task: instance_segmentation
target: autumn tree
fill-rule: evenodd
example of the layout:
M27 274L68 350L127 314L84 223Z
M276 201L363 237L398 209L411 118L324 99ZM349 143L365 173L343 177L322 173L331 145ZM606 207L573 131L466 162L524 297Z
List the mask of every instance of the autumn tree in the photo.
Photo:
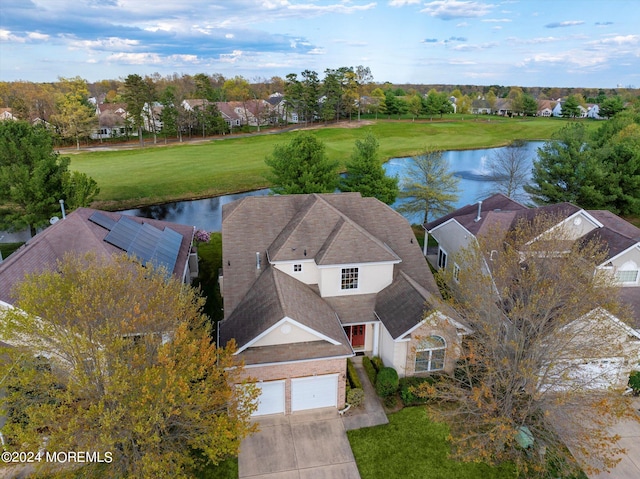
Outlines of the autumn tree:
M410 215L422 215L421 222L426 223L431 219L448 213L453 210L454 204L457 200L458 185L459 181L450 170L448 161L444 157L442 151L434 148L427 148L424 152L411 158L404 176L401 180L401 189L398 197L406 199L398 208L399 212Z
M385 100L385 93L379 88L375 88L371 93L369 109L375 113L375 119L378 120L378 113L386 113Z
M33 236L37 228L46 225L51 217L60 213L60 199L65 200L71 208L82 206L88 206L99 190L94 180L83 174L76 172L70 173L68 169L70 161L69 157L62 157L53 150L53 141L50 133L40 125L35 127L26 122L14 121L0 122L0 212L0 229L18 230L29 226Z
M278 194L328 193L334 191L338 184L339 176L337 170L339 162L329 159L326 154L325 145L314 135L307 132L296 133L289 143L275 145L273 153L265 159L265 163L272 169L267 179L273 183L272 191Z
M16 291L16 308L4 311L0 334L12 347L3 349L2 374L4 391L2 403L7 419L3 431L6 449L19 451L45 448L50 451L85 451L111 455L112 463L82 467L83 477L153 478L162 477L193 477L199 458L214 464L238 453L239 442L254 429L249 421L257 394L255 388L239 379L243 368L233 359L234 347L217 348L209 333L209 321L201 312L203 300L195 290L168 276L166 270L136 263L124 255L109 257L88 256L78 257L67 256L51 270L28 276ZM46 461L38 464L48 473Z
M560 477L581 467L590 472L607 469L618 461L613 457L620 449L608 427L632 411L620 388L627 384L623 373L610 389L606 387L617 373L608 360L615 357L626 357L623 344L628 333L625 326L610 319L610 313L624 320L613 278L606 273L594 274L595 268L605 260L606 253L597 239L587 242L573 241L569 231L555 227L561 219L541 214L529 221L522 220L508 233L496 227L485 231L472 245L453 258L460 268L456 271L441 272L452 299L450 305L472 331L463 341L455 374L431 385L423 385L419 394L445 406L431 409L434 418L449 424L453 455L459 459L493 464L507 462L513 463L524 477ZM595 359L600 366L584 366ZM577 464L570 452L580 458Z
M344 192L358 191L365 197L374 197L389 205L394 203L398 194L398 178L387 176L378 155L379 144L377 138L369 131L362 140L357 139L350 160L346 165L346 172L340 183L340 190Z
M75 140L76 145L78 150L80 147L80 138L89 138L91 131L98 125L98 119L95 113L95 107L88 102L89 92L86 81L79 77L73 78L59 78L59 85L60 92L56 96L56 114L51 116L51 122L55 124L63 137Z

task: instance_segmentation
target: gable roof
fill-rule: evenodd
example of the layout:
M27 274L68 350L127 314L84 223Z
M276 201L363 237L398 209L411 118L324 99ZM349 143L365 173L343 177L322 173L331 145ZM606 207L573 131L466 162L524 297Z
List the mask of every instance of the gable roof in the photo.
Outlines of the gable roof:
M424 318L425 300L431 301L429 308L433 308L440 293L413 233L406 219L376 198L364 198L358 193L342 193L256 197L247 197L223 207L223 251L225 319L220 325L220 344L234 337L241 349L286 316L330 338L348 343L341 325L376 321L378 307L384 310L385 325L402 334ZM394 263L393 283L385 293L352 295L321 298L317 285L307 285L270 265L279 261L314 261L318 266L383 262ZM407 315L390 315L397 302L411 302L411 311L407 310ZM394 298L395 292L418 291L402 300Z
M13 287L22 280L26 274L36 273L55 267L56 261L61 260L65 254L70 253L82 255L91 252L104 256L120 253L124 250L105 240L110 233L110 229L89 219L97 212L114 225L125 216L117 213L84 208L79 208L35 236L0 264L0 300L11 304L15 301L11 294ZM173 237L179 242L175 262L170 272L179 279L183 279L186 264L188 260L195 227L182 225L157 220L126 216L125 221L130 222L147 231L151 231L154 236L162 236L167 228L181 238Z

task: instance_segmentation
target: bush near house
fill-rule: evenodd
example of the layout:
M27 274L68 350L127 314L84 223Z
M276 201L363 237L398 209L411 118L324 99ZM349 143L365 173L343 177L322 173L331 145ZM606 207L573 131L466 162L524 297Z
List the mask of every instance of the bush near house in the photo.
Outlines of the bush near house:
M640 395L640 371L632 371L630 375L629 381L628 383L629 387L633 390L633 394L636 396Z
M400 396L405 407L406 406L412 406L427 403L430 398L416 395L415 390L418 386L424 383L434 384L437 380L436 377L428 376L426 377L404 377L399 380L399 386Z
M397 392L399 383L399 378L395 369L391 367L384 367L378 373L375 386L377 394L382 398L386 398L392 396Z
M346 401L352 408L356 408L360 406L364 401L365 395L363 389L359 388L354 388L347 391Z
M384 367L384 365L382 359L378 356L374 356L372 359L372 363L378 374Z
M350 359L347 359L347 377L349 382L352 389L356 389L357 388L362 389L362 384L357 374L357 372L353 363Z
M363 366L372 385L375 385L376 381L377 373L377 371L373 365L371 360L368 356L364 356L363 359Z

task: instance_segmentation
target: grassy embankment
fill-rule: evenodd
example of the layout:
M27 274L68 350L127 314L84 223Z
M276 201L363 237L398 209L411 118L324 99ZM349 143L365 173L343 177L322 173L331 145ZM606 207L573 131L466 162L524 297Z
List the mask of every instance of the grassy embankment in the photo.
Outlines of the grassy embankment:
M72 155L71 169L86 173L97 181L101 190L94 207L112 210L179 200L208 197L229 193L251 190L270 186L264 177L268 170L264 162L265 157L271 153L275 144L287 142L295 132L280 134L218 139L203 143L129 150L86 152ZM557 130L565 124L564 120L539 118L526 120L493 118L488 119L440 122L436 121L379 121L359 128L323 127L313 130L326 145L328 155L339 160L344 165L352 150L356 139L361 138L369 129L380 141L380 154L383 159L414 154L429 145L444 149L470 149L505 145L516 139L532 140L549 138ZM586 122L587 125L598 126L596 122ZM350 126L358 125L355 121Z

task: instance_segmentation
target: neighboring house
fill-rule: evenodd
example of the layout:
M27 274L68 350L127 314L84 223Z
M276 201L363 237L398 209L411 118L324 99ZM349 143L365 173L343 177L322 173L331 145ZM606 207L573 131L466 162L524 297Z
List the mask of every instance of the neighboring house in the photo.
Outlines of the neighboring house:
M599 105L597 104L587 104L587 115L585 115L589 118L596 119L602 119L604 118L599 115Z
M13 115L12 110L11 108L0 108L0 121L7 120L17 120L17 118Z
M238 358L244 361L247 376L257 380L262 393L256 415L290 412L321 407L344 407L346 359L357 353L380 355L387 366L393 366L401 376L441 371L453 372L461 337L470 331L450 312L442 314L440 293L408 222L399 214L375 198L363 198L357 193L253 197L248 197L223 206L223 267L222 288L225 318L219 325L219 342L222 346L235 339Z
M512 111L511 100L504 98L497 98L493 113L497 115L504 116L511 116L513 112Z
M557 103L555 101L547 100L538 100L538 107L537 116L544 117L549 117L553 116L553 109Z
M457 113L457 98L454 96L450 96L448 100L452 107L453 113Z
M235 128L242 126L245 118L242 114L241 109L237 108L230 102L216 102L216 105L222 116L225 121L229 127L231 132Z
M24 245L0 263L0 304L12 305L15 301L12 291L15 285L22 281L25 275L56 267L56 261L61 260L68 253L81 255L91 252L104 256L125 252L144 262L150 262L165 267L170 274L187 284L197 273L197 255L192 249L195 227L150 219L127 216L116 213L96 210L88 208L79 208L53 224L32 238Z
M123 137L127 134L127 117L126 104L122 103L101 103L96 106L96 113L98 117L98 128L91 133L91 139L105 139ZM137 131L129 133L137 136Z
M425 225L425 229L438 243L437 255L432 258L434 266L455 272L463 266L455 262L459 252L475 243L483 235L505 234L522 219L530 219L539 214L545 214L558 219L558 223L552 228L560 228L571 241L594 240L603 242L607 250L607 256L604 262L597 266L597 270L610 272L619 284L621 300L631 308L633 325L628 326L608 313L612 330L618 331L627 353L626 359L614 358L602 358L597 361L603 361L616 369L610 377L611 384L625 384L630 368L638 367L640 354L640 230L609 211L583 209L570 203L564 203L534 208L529 208L501 194L496 194L474 205L468 205ZM486 257L488 265L493 257Z
M484 97L473 100L472 105L472 114L490 114L492 113L490 105L488 101Z

